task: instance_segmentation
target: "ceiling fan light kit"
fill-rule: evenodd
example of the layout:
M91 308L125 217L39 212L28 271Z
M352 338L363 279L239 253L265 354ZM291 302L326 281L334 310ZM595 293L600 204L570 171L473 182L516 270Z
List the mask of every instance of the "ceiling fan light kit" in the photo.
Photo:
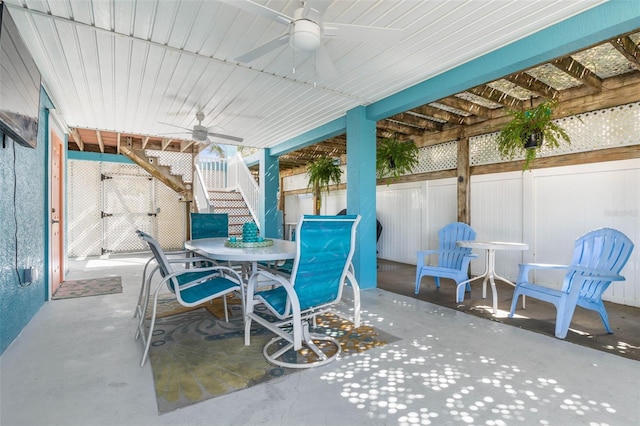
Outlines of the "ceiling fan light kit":
M315 50L320 47L322 38L320 26L315 22L305 19L298 19L292 25L290 31L290 46L295 49L310 52Z

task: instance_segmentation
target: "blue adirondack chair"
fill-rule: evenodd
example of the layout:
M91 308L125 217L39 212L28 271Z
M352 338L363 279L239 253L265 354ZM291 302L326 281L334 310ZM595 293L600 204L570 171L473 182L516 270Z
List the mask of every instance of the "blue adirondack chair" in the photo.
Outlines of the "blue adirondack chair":
M612 281L623 281L625 278L619 274L631 255L634 245L628 237L618 230L607 228L602 228L590 232L578 238L575 243L573 258L570 265L526 264L521 264L509 316L513 317L519 295L527 296L554 304L557 310L555 332L555 336L559 338L565 338L577 305L598 312L608 334L614 333L609 324L608 316L602 300L602 295ZM529 281L529 271L537 270L567 269L561 288L554 288L548 285L533 283Z
M440 229L438 234L439 242L438 250L417 251L417 258L416 281L415 294L419 294L420 284L422 276L430 276L434 277L437 289L440 287L440 278L445 278L452 279L458 284L464 281L468 280L468 272L469 264L472 259L477 258L477 254L473 254L470 248L464 248L456 246L456 241L470 241L475 240L476 233L469 225L459 222L454 222ZM456 295L456 302L463 302L465 290L471 292L470 283L465 286L460 286ZM424 262L429 255L437 255L437 265L430 265Z

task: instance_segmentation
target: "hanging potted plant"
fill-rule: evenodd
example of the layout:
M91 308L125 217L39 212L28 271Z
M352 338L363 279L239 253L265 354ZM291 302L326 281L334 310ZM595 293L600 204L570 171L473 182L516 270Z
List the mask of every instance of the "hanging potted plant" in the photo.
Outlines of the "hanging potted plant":
M405 141L399 141L395 138L382 138L378 144L376 154L376 170L378 179L387 178L387 185L393 180L397 179L399 176L410 173L417 166L419 161L418 154L418 149L413 141L409 140Z
M523 170L527 170L536 157L539 149L544 141L549 148L557 148L562 140L570 144L570 138L563 128L552 121L553 111L558 102L552 100L541 103L537 106L523 111L508 111L513 118L502 130L497 138L498 150L502 158L511 159L524 151L525 159Z
M324 191L329 192L331 183L338 185L341 181L342 171L340 167L340 161L329 157L320 157L307 166L308 180L308 186L313 189L314 198L315 214L320 214L321 200L321 192Z

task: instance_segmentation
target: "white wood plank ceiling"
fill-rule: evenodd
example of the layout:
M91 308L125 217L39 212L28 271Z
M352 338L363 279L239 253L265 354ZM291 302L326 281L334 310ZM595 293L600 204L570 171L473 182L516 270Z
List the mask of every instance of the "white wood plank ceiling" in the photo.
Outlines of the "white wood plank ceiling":
M355 106L367 105L597 5L604 0L522 0L331 1L323 21L403 29L403 40L394 44L359 42L341 39L323 40L337 72L335 77L323 80L316 74L312 58L285 45L248 63L238 63L237 57L286 31L286 27L264 17L216 0L6 0L9 9L42 74L43 82L67 126L156 136L181 130L162 123L190 128L197 123L196 112L204 112L203 126L216 126L215 131L244 138L244 145L264 148L273 146L343 115ZM302 4L298 1L255 0L260 4L290 16ZM174 137L190 138L185 134Z

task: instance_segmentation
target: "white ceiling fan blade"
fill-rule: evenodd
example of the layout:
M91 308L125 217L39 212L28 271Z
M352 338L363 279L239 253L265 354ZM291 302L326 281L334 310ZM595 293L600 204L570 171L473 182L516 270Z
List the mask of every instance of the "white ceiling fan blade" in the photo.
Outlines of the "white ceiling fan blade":
M212 132L208 132L208 135L214 137L225 139L233 141L240 143L245 139L237 137L223 134Z
M334 78L337 74L332 61L325 47L321 45L314 53L315 67L317 72L323 80L328 80Z
M168 133L161 133L157 134L160 136L167 135L191 135L191 132L170 132Z
M327 9L331 2L331 0L308 0L304 2L302 14L303 18L311 20L315 22L321 21Z
M289 33L285 33L259 46L240 56L236 58L237 61L243 63L247 63L252 61L263 55L268 53L273 50L288 43L289 37Z
M192 130L192 129L176 125L164 122L159 122L157 123L162 124L170 126L175 127L186 130L186 131L191 132Z
M347 39L356 41L378 43L398 43L404 36L404 30L400 29L377 27L335 23L325 23L323 26L323 37Z
M288 25L293 22L292 18L286 15L262 5L249 0L219 0L221 2L246 11L262 16L284 25Z

